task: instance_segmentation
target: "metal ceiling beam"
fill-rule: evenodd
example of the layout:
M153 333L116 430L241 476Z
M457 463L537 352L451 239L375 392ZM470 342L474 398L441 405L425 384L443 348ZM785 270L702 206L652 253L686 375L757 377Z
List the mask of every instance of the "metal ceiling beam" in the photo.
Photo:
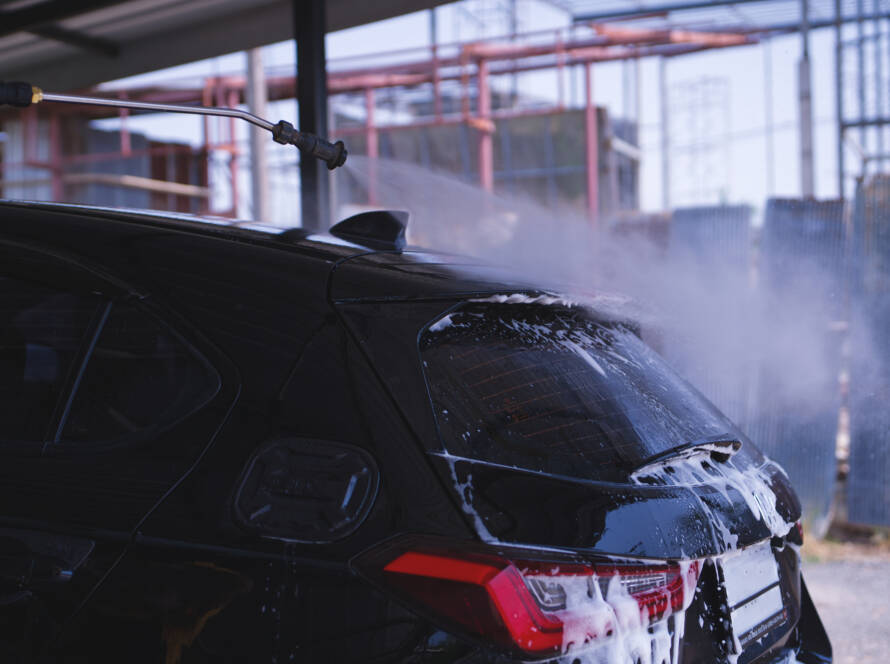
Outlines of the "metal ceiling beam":
M694 9L701 9L751 3L766 3L774 0L696 0L689 3L675 3L641 8L636 11L616 11L581 14L573 17L573 21L578 23L604 21L610 19L618 19L647 18L655 16L663 16L672 12ZM733 24L722 25L713 31L717 33L758 33L769 34L797 32L800 28L800 22L785 22L787 23L749 26ZM874 11L867 13L863 13L861 17L856 14L842 15L839 22L843 24L865 21L877 20L890 18L890 11L879 12ZM810 20L808 24L809 30L833 27L839 21L835 18L814 21Z
M250 5L225 12L209 12L200 21L184 20L174 26L166 25L161 32L149 28L134 35L131 28L126 37L118 39L113 20L96 32L119 42L120 56L112 58L93 52L72 53L70 49L46 47L51 43L37 39L5 49L0 43L0 79L25 80L58 92L88 87L102 82L252 48L293 38L292 0L255 0ZM327 31L339 30L446 3L453 0L390 0L375 2L356 2L352 0L327 0L326 5ZM0 28L5 32L7 27L5 14L0 14ZM85 3L66 0L81 9ZM191 0L190 5L199 4L197 0Z
M14 10L6 10L0 11L0 37L24 31L28 31L96 10L125 2L125 0L79 0L75 2L71 0L46 0L37 4L30 5Z
M671 12L695 9L714 8L712 7L752 3L757 2L765 3L772 0L695 0L686 3L677 2L646 6L637 9L613 10L602 12L592 12L572 17L575 22L586 22L620 18L627 18L635 16L650 16L660 14L666 14Z
M792 33L800 30L800 23L796 22L785 23L754 28L736 27L734 31L745 33L777 34L780 33ZM861 19L854 15L840 18L840 22L834 18L817 21L810 20L808 24L809 31L820 29L851 23L857 22ZM890 12L885 12L881 13L865 14L860 18L865 21L874 20L878 20L890 18Z
M732 34L737 35L755 35L759 38L766 38L798 32L801 27L800 22L787 22L778 24L758 25L750 25L728 24L712 31L703 31L716 35ZM809 31L820 29L834 27L838 22L835 18L816 21L810 20L808 24ZM867 21L890 19L890 11L885 12L864 14L860 19ZM840 25L859 22L860 18L854 14L840 19ZM848 44L854 44L859 40L852 40Z
M21 47L11 52L0 53L0 80L11 79L30 81L44 89L59 92L87 87L99 83L262 45L292 38L291 0L275 0L262 5L260 9L246 9L223 16L210 16L200 24L187 24L165 31L162 36L152 33L122 41L119 58L110 58L87 52L73 55L69 53L48 56L36 49L32 57L29 48ZM162 40L163 48L157 47Z
M115 57L121 52L118 44L106 39L92 36L55 25L45 25L40 27L32 28L29 32L38 36L73 46L82 50L107 57Z

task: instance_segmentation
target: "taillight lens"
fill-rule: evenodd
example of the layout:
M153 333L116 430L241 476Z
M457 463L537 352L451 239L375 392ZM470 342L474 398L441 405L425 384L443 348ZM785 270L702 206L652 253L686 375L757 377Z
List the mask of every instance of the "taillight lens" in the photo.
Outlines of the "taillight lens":
M595 646L621 632L640 630L687 607L699 576L699 563L686 564L541 562L506 556L423 547L393 550L382 560L376 555L377 574L360 564L361 570L435 621L475 638L528 658L546 658Z
M461 626L471 634L487 638L499 645L511 649L517 646L524 651L550 654L558 651L562 643L562 624L556 615L543 611L528 588L522 575L516 567L507 561L492 559L487 561L458 559L452 556L429 554L407 551L384 567L384 578L386 583L404 595L420 602L423 608Z

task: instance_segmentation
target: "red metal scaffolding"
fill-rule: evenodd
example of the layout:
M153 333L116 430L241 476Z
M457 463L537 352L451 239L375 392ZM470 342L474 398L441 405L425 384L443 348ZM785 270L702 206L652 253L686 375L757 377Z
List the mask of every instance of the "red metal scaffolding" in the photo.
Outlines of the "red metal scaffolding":
M490 191L494 186L493 139L496 119L562 112L566 103L562 72L575 67L583 71L584 91L587 210L591 223L596 223L599 204L597 175L598 145L593 64L656 56L673 57L709 49L725 48L757 43L762 35L752 30L736 33L663 29L643 31L604 23L519 35L514 39L439 45L362 57L363 66L350 66L356 58L329 62L329 91L334 108L338 96L353 95L364 99L365 115L363 124L333 128L333 137L340 138L363 134L372 167L369 197L372 204L376 199L373 165L379 153L379 132L384 128L464 124L477 133L479 186ZM51 153L48 159L38 159L34 150L37 112L33 107L19 113L24 126L25 160L19 163L0 162L4 180L9 187L18 183L4 179L11 168L27 166L45 169L50 174L53 196L61 198L71 165L139 155L195 150L187 146L160 146L141 151L131 149L126 109L91 108L45 105L38 111L49 120ZM207 77L201 87L137 87L107 91L90 91L92 95L110 94L150 102L234 106L246 103L246 78L239 75ZM60 148L60 118L68 113L88 114L88 118L121 117L120 151L63 155ZM495 107L492 102L492 78L551 69L559 73L556 104L537 108ZM406 124L382 125L377 122L378 90L389 88L411 89L430 87L432 115L414 117ZM225 138L211 142L210 120L205 117L202 144L196 153L205 159L205 186L207 160L212 152L229 153L233 217L238 209L237 167L241 152L235 139L234 120L230 120ZM210 200L208 187L153 178L142 182L121 182L121 186L143 187L154 191L199 198L205 211ZM268 100L293 99L297 83L294 76L267 76ZM458 101L456 110L445 110L443 87L457 88ZM363 64L371 60L390 60L391 64Z

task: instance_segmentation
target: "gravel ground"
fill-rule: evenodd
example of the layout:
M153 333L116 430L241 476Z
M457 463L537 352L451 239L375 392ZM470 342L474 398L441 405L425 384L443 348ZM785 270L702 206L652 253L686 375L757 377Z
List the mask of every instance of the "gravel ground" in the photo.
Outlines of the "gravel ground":
M836 664L883 664L890 660L890 554L860 556L854 555L832 560L814 560L804 556L803 571L805 580L830 638Z

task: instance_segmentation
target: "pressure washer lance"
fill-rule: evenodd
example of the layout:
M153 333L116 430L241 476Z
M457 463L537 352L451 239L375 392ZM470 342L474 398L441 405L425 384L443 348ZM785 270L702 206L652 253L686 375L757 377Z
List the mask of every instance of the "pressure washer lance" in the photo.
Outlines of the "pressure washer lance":
M22 108L44 101L51 102L119 107L141 110L185 113L204 115L240 118L271 132L274 140L279 143L295 145L299 150L323 161L332 170L344 164L347 157L347 151L343 142L339 141L333 144L310 133L297 131L294 126L283 120L274 125L266 120L244 111L230 108L190 106L140 102L120 99L102 98L46 93L39 88L23 82L0 82L0 106L7 105Z

